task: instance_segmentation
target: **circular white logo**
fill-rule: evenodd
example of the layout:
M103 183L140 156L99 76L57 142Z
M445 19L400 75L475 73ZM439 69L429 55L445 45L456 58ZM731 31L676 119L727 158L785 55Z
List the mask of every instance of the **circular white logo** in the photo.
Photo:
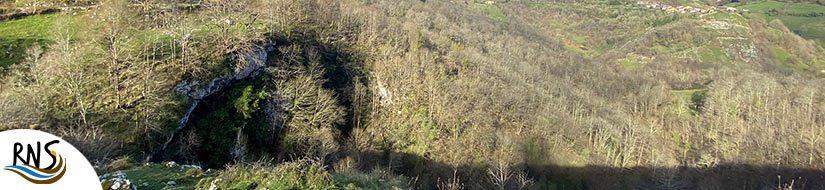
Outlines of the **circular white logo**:
M4 187L12 187L9 189L53 189L57 187L68 187L72 189L100 189L101 185L94 170L86 158L74 147L59 137L40 131L24 129L18 129L0 132L0 166L4 168L0 173L0 183Z

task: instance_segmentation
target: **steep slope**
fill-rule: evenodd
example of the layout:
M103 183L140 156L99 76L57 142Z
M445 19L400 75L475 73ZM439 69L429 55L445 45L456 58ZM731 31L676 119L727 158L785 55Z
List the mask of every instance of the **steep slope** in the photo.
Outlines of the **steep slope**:
M182 9L163 1L134 5L124 0L100 1L100 7L75 17L81 35L71 39L61 32L42 53L28 53L31 58L12 65L0 88L1 128L37 128L70 137L101 165L123 155L143 162L174 161L201 165L216 170L198 181L198 188L301 188L536 189L708 189L823 188L825 145L821 142L825 129L825 52L817 42L801 37L781 19L765 19L761 12L669 13L637 5L635 1L377 1L207 0ZM697 6L718 2L689 1L661 2ZM130 22L137 15L148 15L140 22ZM196 180L175 173L176 179ZM140 173L149 166L126 171Z
M759 167L781 160L789 168L820 168L815 158L822 153L815 138L782 138L781 134L819 134L822 93L821 83L820 64L823 54L813 43L798 37L777 24L769 24L745 15L726 13L699 15L670 14L609 2L509 2L489 4L469 4L444 2L376 4L369 5L413 34L412 50L425 51L414 58L375 63L373 73L379 97L392 99L382 107L380 119L366 129L365 139L378 150L402 152L395 156L391 153L384 164L399 164L399 172L415 176L437 173L450 174L449 170L464 171L463 181L488 185L494 182L473 180L495 172L476 166L485 165L495 168L506 168L506 172L524 172L548 179L582 176L588 187L606 188L620 186L631 188L638 185L654 188L667 177L642 169L648 167L675 168L679 167L700 168L704 167L749 168L767 173L787 171L763 171ZM727 170L699 171L672 169L683 187L721 187L738 184L750 184L754 187L766 186L769 175L713 181L712 176L734 174ZM587 166L626 168L641 172L634 175L601 176ZM431 52L436 63L416 65L398 63L421 62L420 56ZM745 139L775 139L781 142L776 147ZM451 62L462 63L454 76L440 68L450 68ZM425 167L430 163L409 155L452 167ZM806 144L787 152L782 144ZM552 186L567 182L548 180L543 185ZM472 40L477 36L496 35L485 40ZM452 55L472 54L465 61ZM410 57L383 53L380 57ZM807 102L806 106L796 107L794 102ZM440 175L428 179L447 178L452 176ZM627 178L647 176L638 181ZM767 127L777 131L762 133ZM561 176L546 176L567 172L571 172ZM795 115L777 117L779 113Z

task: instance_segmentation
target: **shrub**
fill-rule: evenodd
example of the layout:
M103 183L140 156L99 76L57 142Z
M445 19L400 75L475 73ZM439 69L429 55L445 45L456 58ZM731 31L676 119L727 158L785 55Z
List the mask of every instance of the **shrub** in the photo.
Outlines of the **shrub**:
M213 184L220 189L256 189L260 188L273 189L329 189L335 186L329 174L321 164L315 161L309 160L298 160L296 161L283 163L277 166L272 165L266 161L261 161L250 163L241 163L228 166L225 170L220 171L215 178L210 178L207 183L203 181L199 183L199 188L208 188Z
M123 170L130 168L133 166L133 163L130 157L122 157L120 158L115 160L110 163L106 166L106 170L110 172L114 171Z
M204 174L202 169L195 168L191 168L187 170L186 169L185 174L184 172L185 176L194 177L199 177L204 175L202 174Z

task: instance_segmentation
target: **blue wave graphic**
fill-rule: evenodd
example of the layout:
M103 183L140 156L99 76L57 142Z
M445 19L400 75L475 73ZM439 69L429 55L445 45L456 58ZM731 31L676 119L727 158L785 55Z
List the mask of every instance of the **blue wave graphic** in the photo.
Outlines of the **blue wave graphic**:
M6 168L10 168L19 170L24 172L29 175L39 178L49 178L55 176L55 174L48 175L44 175L37 173L26 167L19 166L15 165L9 165L11 166L6 166Z

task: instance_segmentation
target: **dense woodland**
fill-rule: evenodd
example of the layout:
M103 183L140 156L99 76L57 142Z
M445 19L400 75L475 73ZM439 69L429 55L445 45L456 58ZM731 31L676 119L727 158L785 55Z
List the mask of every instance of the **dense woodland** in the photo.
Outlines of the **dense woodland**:
M792 22L793 4L813 13L825 9L821 1L748 1L736 2L672 1L673 5L685 4L742 6L753 11L706 14L673 14L636 7L636 1L552 1L531 0L487 1L395 0L86 0L50 1L22 0L1 3L3 14L28 13L0 22L0 109L0 130L27 128L51 132L69 141L88 157L100 174L132 168L155 168L145 164L171 161L198 165L213 171L180 181L202 189L430 189L825 189L825 50L818 32ZM797 16L825 23L825 15L805 14ZM757 8L775 4L777 8Z

